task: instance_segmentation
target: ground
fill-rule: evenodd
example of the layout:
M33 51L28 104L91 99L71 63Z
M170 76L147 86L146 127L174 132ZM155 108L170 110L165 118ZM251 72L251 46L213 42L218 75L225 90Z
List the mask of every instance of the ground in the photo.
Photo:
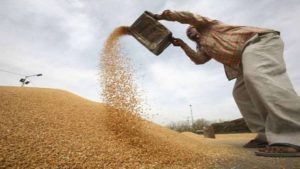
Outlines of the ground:
M232 134L216 135L216 139L207 139L192 133L177 133L166 128L138 118L134 123L126 117L119 118L109 114L109 108L103 104L90 101L65 91L53 89L8 87L0 87L0 168L224 168L241 169L254 168L271 169L276 168L300 168L300 158L270 158L258 157L254 155L255 149L242 149L243 144L255 136L251 134Z
M300 158L270 158L255 156L254 153L258 149L246 149L242 147L246 142L255 137L255 134L251 133L233 134L217 134L215 139L210 139L204 138L200 135L198 135L191 133L181 133L184 135L198 142L211 146L215 146L214 151L220 150L220 152L213 152L216 153L220 153L224 156L230 156L231 159L234 159L232 163L224 168L239 169L247 168L256 169L273 169L277 168L284 169L289 169L291 168L296 169L300 169ZM221 152L224 150L227 148L231 148L229 152ZM213 156L213 154L210 155Z

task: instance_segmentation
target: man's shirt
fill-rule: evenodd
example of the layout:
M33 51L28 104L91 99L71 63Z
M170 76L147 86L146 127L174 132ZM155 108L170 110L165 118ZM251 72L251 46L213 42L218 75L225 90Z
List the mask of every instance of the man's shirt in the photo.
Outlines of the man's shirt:
M268 29L245 26L238 26L228 25L216 20L212 20L208 18L188 12L184 12L172 11L169 16L164 16L163 19L171 21L177 21L184 24L189 24L195 27L201 35L197 42L198 48L208 56L224 64L225 71L226 75L229 80L233 79L239 76L241 72L241 57L247 41L256 34L272 32L278 32L273 30Z

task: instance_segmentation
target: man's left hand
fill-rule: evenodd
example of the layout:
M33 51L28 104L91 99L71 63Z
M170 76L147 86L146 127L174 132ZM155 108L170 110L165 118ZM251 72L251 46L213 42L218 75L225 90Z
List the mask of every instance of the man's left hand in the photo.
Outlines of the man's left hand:
M171 43L175 46L183 46L185 44L183 40L178 38L172 38L172 39Z

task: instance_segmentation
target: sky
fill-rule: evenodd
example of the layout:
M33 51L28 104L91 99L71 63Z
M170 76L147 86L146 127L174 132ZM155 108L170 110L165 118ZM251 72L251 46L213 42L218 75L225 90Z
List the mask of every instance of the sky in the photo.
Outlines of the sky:
M25 0L0 0L0 86L20 86L19 79L25 76L42 72L43 76L30 78L31 83L27 87L34 87L55 88L69 91L90 100L102 102L99 69L99 58L104 42L114 28L123 25L129 26L146 10L156 13L160 13L166 9L192 12L233 25L246 25L273 29L281 32L281 36L285 43L285 59L288 73L296 91L300 94L300 31L300 2L296 0L287 0L283 1L273 0L250 1L246 0L230 0L226 1L218 0L157 0L153 1L145 0ZM242 117L232 97L232 90L235 80L227 81L222 64L215 61L211 61L204 65L196 65L187 58L181 49L171 46L166 49L161 55L156 56L145 48L132 37L128 36L121 39L122 49L131 59L136 71L135 78L148 119L156 123L163 125L178 121L191 120L190 105L192 105L194 119L203 118L209 120L229 120ZM187 39L185 32L187 25L172 22L160 21L172 32L174 37L181 38L194 48L195 44Z

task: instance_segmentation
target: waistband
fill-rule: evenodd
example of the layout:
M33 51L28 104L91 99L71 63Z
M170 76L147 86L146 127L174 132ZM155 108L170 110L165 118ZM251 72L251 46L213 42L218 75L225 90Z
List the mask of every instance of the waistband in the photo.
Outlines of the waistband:
M261 36L272 35L280 35L280 32L278 31L270 31L272 32L267 32L257 33L257 35L261 37ZM250 39L252 39L251 37ZM255 36L255 35L254 34L254 36Z
M243 47L243 48L242 52L251 42L254 42L260 38L264 37L273 36L280 36L280 32L276 31L272 31L270 32L266 32L258 33L254 34L251 38L246 41Z

